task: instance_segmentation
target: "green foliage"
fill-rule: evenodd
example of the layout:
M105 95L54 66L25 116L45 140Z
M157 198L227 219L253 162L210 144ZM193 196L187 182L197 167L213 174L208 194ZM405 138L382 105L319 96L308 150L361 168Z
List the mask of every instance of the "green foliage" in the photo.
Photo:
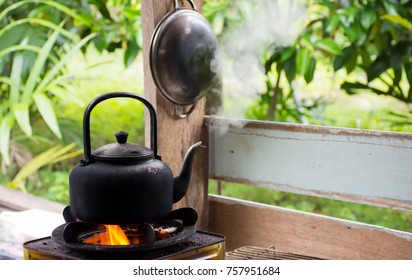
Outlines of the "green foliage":
M412 92L410 71L412 60L410 59L412 52L412 23L407 20L412 14L412 2L408 1L401 3L395 3L391 1L377 1L362 5L353 5L349 7L341 7L337 6L331 7L330 12L340 22L327 30L332 34L340 31L348 39L344 44L344 53L335 59L334 67L335 71L345 67L348 73L352 72L355 68L361 69L366 75L366 80L358 78L357 82L347 81L342 84L342 89L351 94L366 90L371 91L379 95L388 95L407 103L412 103ZM401 87L402 76L406 76L409 86Z
M90 35L81 40L63 28L64 20L57 24L46 18L33 18L32 14L36 14L37 9L32 10L28 16L23 16L22 9L33 2L28 0L15 3L5 2L4 7L0 15L0 39L3 43L0 48L0 75L2 83L0 87L1 102L0 107L1 130L0 145L2 160L7 164L11 163L10 159L9 148L11 144L11 139L16 139L21 131L27 138L33 138L33 133L31 121L40 116L57 138L63 138L52 102L53 97L68 98L73 98L69 91L63 91L74 74L66 71L66 63L95 35ZM67 51L60 45L60 40L73 46ZM52 4L52 1L38 1L47 5Z
M57 170L51 165L38 171L37 176L28 178L27 191L32 194L67 205L69 204L69 183L68 181L69 171L65 170Z
M411 78L409 74L411 66L412 42L412 33L411 24L408 20L412 15L412 1L401 1L396 3L392 1L353 1L344 6L338 2L322 1L316 1L318 8L313 10L314 21L309 22L308 27L302 36L308 36L322 38L313 44L315 48L325 51L332 57L334 72L345 68L348 75L356 69L365 73L366 81L359 73L355 76L356 82L350 80L350 76L342 84L342 89L351 94L363 91L373 92L377 94L391 96L406 103L412 103L412 95ZM406 77L407 86L401 86L402 77ZM320 41L327 42L326 47L315 43Z
M93 33L97 35L92 41L95 46L100 52L107 51L113 52L117 49L124 49L123 58L123 62L125 66L129 66L135 59L140 51L142 46L141 13L140 1L136 0L110 0L66 1L61 0L57 2L64 2L76 15L76 17L69 18L71 24L76 33L83 37Z
M410 18L412 18L412 4L411 0L395 1L346 1L314 0L307 3L306 27L291 44L279 46L275 35L260 51L262 68L266 77L266 91L260 93L261 97L247 113L247 118L301 122L314 113L317 105L322 105L322 102L315 101L307 107L305 103L297 100L294 84L302 79L308 84L312 84L320 68L329 67L333 72L346 71L347 77L339 82L342 89L349 94L368 92L393 97L405 103L412 103L412 32ZM254 1L236 1L236 3L220 0L205 4L205 13L220 35L236 27L253 11ZM299 1L290 1L273 0L268 2L273 3L272 8L288 9ZM262 2L256 1L256 6Z
M27 178L31 176L41 168L46 165L52 164L61 161L74 157L80 154L83 151L71 151L75 146L75 144L71 144L64 147L56 146L36 156L21 169L19 171L10 183L7 184L7 186L14 189L18 189L26 191L26 186L25 188Z
M23 21L41 24L48 26L55 30L55 25L63 21L66 23L65 28L60 30L62 34L74 38L77 34L81 39L93 34L97 35L91 40L96 47L101 52L105 50L112 52L118 49L125 49L123 57L124 64L128 66L132 63L141 49L142 44L141 39L141 12L140 1L136 0L108 0L100 1L93 0L81 1L57 0L59 1L43 0L25 0L21 1L5 0L1 7L5 7L2 14L6 14L13 10L17 11L13 17Z

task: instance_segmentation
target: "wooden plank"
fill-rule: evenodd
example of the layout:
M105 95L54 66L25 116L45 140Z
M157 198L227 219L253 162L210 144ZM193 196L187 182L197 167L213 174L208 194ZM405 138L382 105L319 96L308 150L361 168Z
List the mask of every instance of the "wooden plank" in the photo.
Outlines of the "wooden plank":
M412 165L412 134L360 130L254 121L239 120L211 117L206 120L209 131L209 176L213 179L236 182L291 192L356 202L399 209L412 210L412 173L410 169Z
M11 211L21 211L31 209L39 209L51 212L62 214L65 205L26 193L1 186L0 187L0 211L8 210Z
M174 1L166 0L141 0L142 10L143 45L144 75L144 81L145 95L151 102L157 111L158 123L158 148L159 154L164 162L170 166L175 175L179 172L182 161L186 152L191 145L203 139L202 135L204 119L205 105L205 100L200 100L195 109L188 118L182 119L176 118L174 114L175 106L163 98L157 90L151 74L149 54L151 38L156 25L166 14L174 9ZM206 229L207 225L207 177L207 164L205 164L207 155L206 150L200 150L196 156L193 166L192 177L189 190L183 199L175 205L175 208L184 207L193 207L199 214L199 218L198 225L200 229ZM202 6L202 1L196 0L195 3L200 10ZM146 129L146 136L150 135ZM147 117L145 123L149 123ZM150 140L146 138L146 144Z
M328 217L292 210L234 199L210 195L209 200L209 230L226 235L226 250L230 251L243 246L253 246L266 247L273 246L278 250L291 253L328 259L412 259L412 233L397 231L375 226Z

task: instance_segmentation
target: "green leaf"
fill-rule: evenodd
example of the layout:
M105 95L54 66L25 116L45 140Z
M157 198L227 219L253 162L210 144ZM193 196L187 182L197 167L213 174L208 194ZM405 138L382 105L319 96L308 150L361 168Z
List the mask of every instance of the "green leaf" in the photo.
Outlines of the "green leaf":
M2 83L6 84L10 86L11 85L11 81L9 77L1 76L0 77L0 83ZM1 115L1 110L0 112L0 117Z
M62 137L61 133L55 113L53 109L52 103L48 97L44 94L42 93L38 93L33 95L33 98L38 109L42 117L48 126L51 130L58 138Z
M32 137L32 128L30 123L29 110L29 104L27 103L18 103L20 104L16 104L12 107L14 115L18 124L22 130L28 137Z
M394 75L393 82L393 86L399 86L399 82L401 81L402 75L402 69L400 68L398 69L394 69Z
M22 26L17 26L13 29L3 33L1 37L1 45L0 49L4 49L9 47L12 46L19 46L19 44L22 40L22 35L27 34L29 30L29 26L25 25L20 25Z
M56 1L44 0L24 0L22 1L18 1L15 3L6 8L0 15L0 20L9 12L18 8L21 6L26 5L32 3L37 3L35 4L41 3L55 8L63 12L71 17L75 20L79 22L83 22L81 16L77 14L74 10L66 6L61 4Z
M371 64L371 62L370 53L367 51L365 46L363 46L359 48L359 52L362 59L363 66L366 68L369 68Z
M36 46L26 45L25 46L21 45L16 45L18 46L12 46L4 49L0 51L0 58L3 56L7 55L10 53L19 51L23 50L27 50L32 51L38 53L41 51L41 48Z
M357 51L356 47L353 51L352 55L351 55L349 60L346 64L345 67L348 75L349 74L355 69L355 68L357 64L357 60L358 54L357 55Z
M140 49L139 45L138 45L135 37L134 37L127 41L127 46L126 50L124 54L124 65L127 67L134 61L138 53L139 53Z
M97 36L93 39L93 42L96 48L99 52L101 52L107 48L108 44L106 41L106 39L103 33L100 31Z
M333 64L334 67L334 71L336 71L340 69L350 60L353 53L353 49L352 46L348 46L350 47L347 47L342 50L342 54L337 56L334 61Z
M127 8L123 8L123 13L127 19L128 18L129 20L133 20L133 21L137 19L141 16L141 10L139 9L128 7L129 8L125 7Z
M364 90L369 89L369 86L358 82L354 83L349 82L345 82L341 85L341 89L345 90L347 93L351 95L357 93L358 90Z
M0 21L2 21L2 19L6 16L8 12L12 11L12 10L17 8L27 3L27 1L19 1L15 3L14 3L3 10L0 14Z
M86 13L82 13L78 16L82 17L80 21L76 20L75 19L73 23L77 26L79 26L83 24L83 25L88 26L93 26L91 25L95 24L95 18L94 20L93 15Z
M329 38L325 38L319 40L314 43L315 47L316 47L333 55L340 55L342 54L342 50L336 43L333 39Z
M309 67L307 71L304 75L305 81L308 83L310 83L313 79L316 66L316 61L312 56L311 58Z
M303 48L298 51L296 59L296 65L297 73L301 75L303 75L307 72L310 67L310 65L312 57L310 54L310 53L309 49L305 48Z
M294 54L290 59L285 62L283 67L285 72L286 77L290 84L294 79L295 79L297 70L296 69L296 53L294 53Z
M410 31L412 31L412 23L406 19L398 15L393 15L387 14L381 16L381 19L395 23L400 25Z
M361 19L360 19L362 27L363 27L367 30L376 22L377 16L376 12L372 7L366 6L365 7L365 8L361 14Z
M12 188L25 190L25 180L30 176L41 168L49 164L66 159L79 155L79 151L69 153L69 151L75 147L74 143L68 145L63 147L61 146L57 146L53 147L46 151L40 154L35 157L20 170L9 184L6 184Z
M278 52L274 52L265 62L265 72L266 74L271 71L273 63L278 62L278 61L280 57L280 53Z
M47 87L47 91L51 94L63 100L69 100L75 104L76 104L81 107L85 106L84 105L84 102L82 100L78 95L74 87L68 83L62 81L58 83L58 84L50 86Z
M344 30L346 35L348 36L349 40L353 42L357 40L357 37L358 35L355 29L350 26L349 27L344 25L343 24L343 28Z
M9 147L11 131L13 127L14 123L14 117L10 115L8 115L1 120L0 127L0 152L4 162L8 165L11 163L10 160Z
M44 77L36 88L34 94L39 93L41 93L46 87L55 77L58 73L63 67L71 58L74 55L89 41L95 36L95 34L91 34L84 38L73 47L72 47L68 53L67 53L62 57L61 58L58 63L54 65L54 67L47 72Z
M381 90L370 86L369 85L358 82L353 83L349 82L345 82L341 85L341 89L345 90L347 93L351 95L356 93L359 91L364 90L371 91L379 95L390 95L390 93Z
M335 14L330 15L330 16L327 21L327 25L326 26L325 31L329 33L333 33L339 25L340 21L339 15Z
M405 73L408 81L410 85L411 90L412 88L412 63L405 63L404 66Z
M47 1L37 0L32 0L32 2L44 3L45 4L55 8L63 12L74 19L77 23L78 24L80 25L81 23L86 24L88 23L88 21L84 19L84 17L78 14L75 10L70 8L67 6L61 4L57 1L53 1L45 0Z
M401 66L404 62L408 60L409 55L408 53L410 48L412 50L410 42L408 42L402 41L397 44L391 47L389 51L390 51L389 58L390 56L390 65L393 69L397 70L401 68Z
M56 30L48 39L44 45L41 51L38 55L33 66L28 78L27 79L26 84L23 90L22 98L22 102L28 103L37 83L40 79L41 74L49 54L51 51L56 41L59 34Z
M389 68L390 68L390 59L385 52L382 52L372 63L370 68L368 69L367 74L368 80L369 82L373 80L379 76Z
M14 55L12 64L12 68L10 76L10 82L11 80L10 89L9 103L10 107L12 107L19 101L21 82L22 76L22 72L24 60L24 56L23 53L19 52Z
M354 22L353 29L355 30L356 34L356 41L357 45L363 45L365 42L367 38L368 33L367 32L362 26L360 20L358 19Z
M0 37L7 31L17 26L28 23L31 24L36 25L40 25L48 28L52 30L56 31L62 35L72 40L76 40L77 39L76 35L74 35L60 26L53 23L47 20L40 19L34 18L25 18L23 19L17 20L10 23L0 30Z
M279 61L279 63L283 63L288 60L295 54L296 50L297 49L293 46L291 46L286 48L281 51L281 55Z

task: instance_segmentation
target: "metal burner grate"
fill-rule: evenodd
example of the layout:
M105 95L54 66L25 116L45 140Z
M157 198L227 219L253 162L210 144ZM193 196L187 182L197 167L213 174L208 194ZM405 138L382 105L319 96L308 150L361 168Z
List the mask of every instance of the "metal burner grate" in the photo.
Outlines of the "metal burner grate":
M226 253L226 260L285 260L320 260L319 258L308 256L290 253L279 251L272 248L263 248L252 246L244 246L246 247L241 247L237 249Z

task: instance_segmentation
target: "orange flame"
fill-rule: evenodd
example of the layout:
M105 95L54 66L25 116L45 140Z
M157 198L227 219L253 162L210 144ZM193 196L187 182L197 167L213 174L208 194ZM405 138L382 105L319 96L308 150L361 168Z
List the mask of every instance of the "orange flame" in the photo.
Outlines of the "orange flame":
M142 244L142 242L145 242L145 238L144 233L140 232L137 230L129 230L128 229L126 233L119 225L104 225L106 229L99 232L82 240L82 242L86 244L107 245L132 245ZM155 230L155 236L156 240L162 240L171 237L170 233L175 231L177 229L173 227L166 229L160 227Z
M120 226L116 225L105 225L106 229L106 231L88 238L85 240L83 240L83 243L91 244L110 245L130 245L130 242L128 238L125 233Z
M105 225L109 236L110 244L107 245L129 245L130 243L124 231L117 225Z

